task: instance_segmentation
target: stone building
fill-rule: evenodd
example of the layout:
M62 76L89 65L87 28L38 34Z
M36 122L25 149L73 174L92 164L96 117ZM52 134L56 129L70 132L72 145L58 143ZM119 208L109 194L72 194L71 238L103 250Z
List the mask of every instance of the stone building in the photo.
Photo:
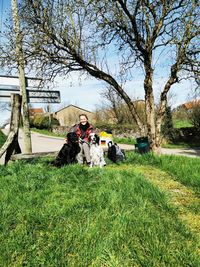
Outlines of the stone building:
M74 105L69 105L57 111L53 114L53 118L54 116L59 122L61 127L62 126L71 126L79 122L79 115L82 114L86 114L90 123L95 123L95 113L92 112L76 106Z

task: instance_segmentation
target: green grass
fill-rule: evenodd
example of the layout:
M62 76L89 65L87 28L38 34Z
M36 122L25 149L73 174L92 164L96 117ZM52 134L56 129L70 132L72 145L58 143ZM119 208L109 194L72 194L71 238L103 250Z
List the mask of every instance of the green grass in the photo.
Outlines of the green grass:
M104 169L95 168L91 169L77 165L57 169L48 165L49 159L41 159L30 162L20 161L12 163L6 167L0 166L1 185L0 190L0 214L1 218L0 229L0 266L108 266L195 266L199 266L200 262L196 254L197 248L197 239L179 218L177 211L169 202L169 197L154 186L140 173L128 170L128 165L123 164L117 165L109 165ZM162 166L157 158L151 158L155 165ZM128 157L129 164L136 159L131 153ZM151 160L143 156L143 160L147 164ZM141 157L136 154L139 163Z
M192 127L193 126L190 121L185 119L186 120L173 120L174 129L175 128L181 128Z
M128 137L130 138L126 137L128 138L123 137L125 138L119 138L115 137L114 136L113 141L119 144L127 144L134 145L136 142L136 140L132 138Z
M197 142L196 140L195 142L193 141L189 142L191 143L183 142L170 143L164 144L161 146L164 148L172 148L170 149L177 148L191 148L200 147L200 141Z
M45 135L52 136L62 137L66 137L67 132L66 134L62 134L54 133L46 129L31 128L31 131L37 132Z
M143 155L139 155L135 153L130 153L127 162L143 165L147 165L156 167L167 172L174 177L174 179L191 188L192 189L200 196L200 158L193 158L181 156L165 155L159 156L153 155L149 153Z
M6 137L0 129L0 147L2 147L2 146L5 142L6 141Z

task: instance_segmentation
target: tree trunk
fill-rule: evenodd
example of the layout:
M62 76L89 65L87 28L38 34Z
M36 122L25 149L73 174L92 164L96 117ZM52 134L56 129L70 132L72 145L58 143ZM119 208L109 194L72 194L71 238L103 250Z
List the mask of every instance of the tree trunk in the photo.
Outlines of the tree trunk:
M144 82L145 98L146 119L147 123L147 133L150 143L150 150L154 151L152 152L157 152L158 149L156 141L156 135L155 116L155 108L154 99L152 82L153 70L151 67L150 59L147 63L144 63L145 67L146 74Z
M18 139L18 134L20 118L21 110L21 96L17 94L14 94L12 95L11 96L12 110L10 124L10 131L6 141L0 150L0 158L2 157L5 152L6 152L5 163L6 165L9 160L13 152L17 153L21 153L21 150L19 146Z
M24 66L24 58L23 54L22 41L23 37L21 32L20 29L20 23L18 14L17 1L18 0L12 0L12 5L13 19L14 29L16 36L16 53L18 68L19 76L20 90L22 97L22 108L23 120L24 140L24 145L25 153L32 153L31 138L30 125L29 121L28 104L26 90L26 84Z

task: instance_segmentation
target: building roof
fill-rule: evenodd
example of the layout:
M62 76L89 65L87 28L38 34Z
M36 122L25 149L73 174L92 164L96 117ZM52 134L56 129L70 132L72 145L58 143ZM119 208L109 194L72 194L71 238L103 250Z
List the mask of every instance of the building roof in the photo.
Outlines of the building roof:
M200 100L195 100L188 102L181 105L181 107L182 107L188 110L200 105Z
M29 110L29 114L30 116L34 116L36 114L43 114L44 112L43 108L30 108Z
M85 112L94 113L92 112L87 110L74 105L71 105L71 104L67 106L63 108L62 108L54 113L56 114L61 111L70 107L73 107L82 111Z

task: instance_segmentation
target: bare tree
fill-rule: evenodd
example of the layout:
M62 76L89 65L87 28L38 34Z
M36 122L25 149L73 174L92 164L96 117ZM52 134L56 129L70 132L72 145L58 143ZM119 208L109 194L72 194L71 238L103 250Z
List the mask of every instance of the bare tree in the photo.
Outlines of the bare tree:
M112 124L114 122L118 124L132 124L136 129L138 125L135 125L135 122L130 114L129 110L126 104L120 96L116 91L114 91L112 87L106 87L106 88L101 94L103 105L102 107L98 109L98 113L104 113L104 116L101 116L106 118L106 113L108 118L112 121ZM132 101L138 114L141 120L145 125L144 106L145 108L144 101L136 99L132 99ZM105 106L105 100L107 104ZM110 112L110 117L109 115Z
M182 79L190 77L194 73L191 68L195 65L195 69L199 69L199 52L197 48L199 35L198 4L197 0L158 0L154 1L144 0L104 0L100 1L94 0L83 1L61 0L57 1L49 0L24 0L22 16L24 20L24 32L26 28L26 41L25 46L27 62L38 65L38 70L44 71L49 78L53 78L58 74L66 75L72 71L84 71L96 78L104 81L111 86L125 102L142 135L147 133L151 143L151 149L155 151L159 150L161 139L161 126L166 109L168 93L173 85ZM144 125L131 99L124 89L119 78L123 75L131 80L134 68L140 66L144 74L145 109L146 117L146 125ZM166 74L166 80L161 92L157 112L155 112L154 87L153 82L160 70L161 66ZM120 59L118 73L113 73L107 60L107 52L114 49Z

